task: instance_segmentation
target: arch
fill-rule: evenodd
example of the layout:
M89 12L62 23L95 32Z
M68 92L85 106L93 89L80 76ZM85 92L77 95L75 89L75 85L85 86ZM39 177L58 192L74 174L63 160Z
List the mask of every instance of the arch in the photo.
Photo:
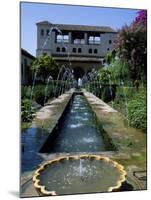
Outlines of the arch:
M90 53L92 53L92 49L90 47L89 52Z
M98 52L98 50L96 49L94 49L94 54L97 54Z
M72 51L74 53L76 53L76 48L73 48Z
M80 48L78 48L78 53L81 53L82 51L82 49Z
M83 69L80 67L76 67L72 70L74 70L74 76L77 81L79 79L77 78L82 78L83 77L85 73Z
M40 31L40 35L43 36L44 36L44 29L41 29Z
M62 52L65 52L66 51L65 47L62 47Z
M60 47L57 47L56 50L58 52L60 52Z

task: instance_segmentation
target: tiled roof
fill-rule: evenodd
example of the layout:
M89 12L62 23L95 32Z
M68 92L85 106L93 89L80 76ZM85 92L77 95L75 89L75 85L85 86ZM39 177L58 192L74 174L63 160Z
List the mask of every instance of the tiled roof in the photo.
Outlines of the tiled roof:
M41 24L57 27L61 30L74 31L81 31L96 32L105 32L116 33L116 31L110 27L108 26L98 26L84 25L80 25L64 24L53 24L47 21L43 21L36 24L39 25L43 25Z

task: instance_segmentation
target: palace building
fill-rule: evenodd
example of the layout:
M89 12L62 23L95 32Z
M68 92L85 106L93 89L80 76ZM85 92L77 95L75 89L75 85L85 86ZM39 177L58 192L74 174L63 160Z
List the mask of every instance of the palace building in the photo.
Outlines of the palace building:
M37 46L36 55L39 56L43 54L47 54L53 56L60 65L64 65L69 66L73 69L75 77L77 78L81 77L86 73L94 68L98 69L102 65L104 58L108 51L114 49L113 42L117 34L117 32L110 27L106 26L94 26L80 25L58 24L53 24L47 21L44 21L37 23Z

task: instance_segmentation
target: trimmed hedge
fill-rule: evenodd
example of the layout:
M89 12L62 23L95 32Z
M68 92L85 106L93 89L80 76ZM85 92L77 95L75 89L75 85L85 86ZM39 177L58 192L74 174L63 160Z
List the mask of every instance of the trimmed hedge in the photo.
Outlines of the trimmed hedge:
M147 101L146 103L147 97L145 90L144 92L141 92L134 96L133 95L133 99L131 99L128 103L128 115L129 125L136 128L141 129L145 131L147 128Z
M116 96L116 91L117 85L115 84L110 84L112 85L102 83L97 81L92 81L94 82L89 82L85 87L86 89L101 99L107 103L114 100Z
M69 90L71 86L71 83L64 81L57 81L59 82L53 81L53 83L49 83L48 88L47 86L47 91L45 91L46 89L46 85L41 84L35 85L33 92L32 99L33 100L35 100L38 104L42 105L44 104L44 100L46 101L50 98L59 96L60 94L65 92L65 90ZM21 99L26 99L24 98L30 99L31 97L31 93L32 87L30 86L22 86L21 91ZM45 93L46 95L46 100L45 97Z

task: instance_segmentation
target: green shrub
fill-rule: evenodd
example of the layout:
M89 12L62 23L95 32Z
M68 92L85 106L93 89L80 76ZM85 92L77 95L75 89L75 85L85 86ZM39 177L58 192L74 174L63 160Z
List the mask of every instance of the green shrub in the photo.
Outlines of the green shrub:
M111 75L112 75L110 70L108 69L101 69L100 72L100 80L103 81L101 82L105 84L110 82L112 79Z
M35 86L35 87L33 91L33 98L38 104L43 105L44 104L45 90L45 85L39 85Z
M102 96L101 97L103 101L108 103L109 102L114 100L116 95L116 85L110 85L112 86L108 85L104 85L102 88Z
M147 128L147 113L146 96L146 92L141 92L139 93L135 96L128 102L128 115L129 125L133 127L141 129L145 131Z
M126 81L130 80L129 73L129 69L130 67L128 63L124 62L122 62L118 57L117 59L113 59L111 63L110 64L110 69L112 77L112 81L118 84L123 80L125 81L123 82L128 82Z
M40 85L35 85L34 89L33 90L32 100L34 100L39 104L43 105L45 96L46 85L38 84ZM23 99L30 99L31 97L31 86L22 86L21 97ZM53 97L53 91L52 84L50 84L47 89L46 96L46 101L49 98Z
M69 90L71 86L71 83L66 81L54 81L49 83L48 87L47 88L46 84L41 84L35 85L34 90L33 88L32 100L36 101L38 104L43 105L45 100L46 102L48 99L53 97L56 96L56 97L65 92L65 90ZM32 87L30 86L22 86L21 91L21 99L31 99L31 93Z
M132 96L136 96L134 95L138 93L136 90L136 88L132 87L119 86L118 85L116 94L117 98L120 98L124 100L125 98L130 99L134 97Z
M105 102L110 102L111 100L111 90L109 86L108 86L104 87L104 88L102 92L102 100Z
M27 122L31 121L32 117L33 119L34 108L32 106L32 102L28 99L22 99L21 106L21 117L22 121L26 121Z
M123 92L125 96L129 99L133 98L138 92L137 91L135 87L123 87Z
M66 91L70 89L72 87L72 83L68 81L64 81L60 80L58 81L54 81L54 87L53 92L54 90L53 95L53 96L57 97L62 94Z
M31 86L22 86L21 89L21 97L22 99L29 98L30 100L31 90Z

